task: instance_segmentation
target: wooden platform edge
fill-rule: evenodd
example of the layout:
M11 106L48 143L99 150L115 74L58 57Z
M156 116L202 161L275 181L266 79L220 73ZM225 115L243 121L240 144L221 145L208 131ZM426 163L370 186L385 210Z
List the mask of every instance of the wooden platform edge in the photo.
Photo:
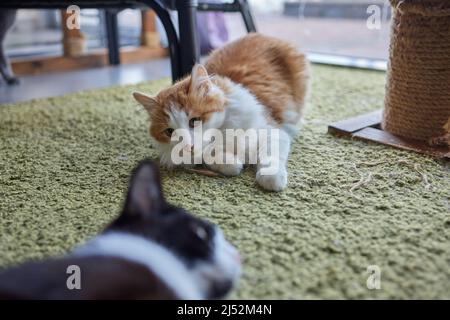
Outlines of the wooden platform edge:
M436 158L450 160L450 148L442 147L433 147L424 142L416 140L399 137L381 129L381 124L382 110L378 110L367 114L351 118L328 125L328 133L340 137L347 136L351 138L383 144L400 149L429 155Z
M89 68L108 66L108 54L106 49L99 49L76 57L62 56L40 56L32 58L20 59L16 59L12 61L12 68L15 74L19 76L26 75L34 75L84 69ZM169 54L166 48L151 48L144 46L139 47L122 47L120 52L121 60L123 64L147 61L152 59L165 57Z
M381 121L382 117L382 109L370 113L354 117L336 122L328 126L328 132L337 135L348 135L364 128L378 125Z

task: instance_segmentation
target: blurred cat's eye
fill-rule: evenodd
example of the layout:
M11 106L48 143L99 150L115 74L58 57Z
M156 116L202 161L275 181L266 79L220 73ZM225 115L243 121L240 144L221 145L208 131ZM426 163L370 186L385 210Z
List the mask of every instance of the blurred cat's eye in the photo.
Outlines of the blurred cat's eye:
M189 121L189 126L192 128L194 128L195 122L201 122L201 118L199 117L193 117L195 118L191 118Z
M169 137L171 137L174 131L174 129L172 128L168 128L163 132Z
M199 237L197 238L199 238L204 241L207 240L208 236L208 234L204 228L199 226L194 227L194 229L195 234Z

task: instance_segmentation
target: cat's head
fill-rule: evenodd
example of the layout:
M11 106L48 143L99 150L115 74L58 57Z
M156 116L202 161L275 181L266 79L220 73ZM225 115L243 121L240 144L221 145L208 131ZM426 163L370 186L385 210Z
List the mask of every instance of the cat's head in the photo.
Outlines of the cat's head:
M182 149L186 152L191 152L194 148L194 138L193 133L195 127L201 124L203 131L212 128L220 128L224 121L225 93L226 88L218 85L217 81L213 81L213 77L208 74L204 66L198 64L193 67L191 75L169 87L161 91L155 96L151 96L138 92L133 93L134 98L147 110L150 116L150 134L157 142L157 146L160 152L162 165L172 166L170 155L173 147L182 141Z
M219 227L209 222L194 216L183 209L167 203L163 196L159 170L156 164L150 161L144 161L137 167L132 175L128 192L123 211L119 217L105 231L114 231L127 232L140 236L157 243L169 250L184 263L204 297L210 299L223 297L230 291L240 275L241 265L239 253L225 238Z

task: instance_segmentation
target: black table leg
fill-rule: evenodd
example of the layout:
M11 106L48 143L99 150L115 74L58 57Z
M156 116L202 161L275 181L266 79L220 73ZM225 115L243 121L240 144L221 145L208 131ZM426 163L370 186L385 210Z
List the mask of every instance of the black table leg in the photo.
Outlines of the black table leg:
M196 17L197 9L197 0L176 0L176 6L178 14L179 26L180 63L180 68L183 76L190 73L195 63L199 62L200 54L200 48L197 31L197 21Z
M106 9L105 12L105 16L106 28L108 43L108 47L109 63L112 65L120 65L120 48L119 39L118 26L117 15L118 11L114 10Z
M174 26L171 19L169 12L159 1L149 0L141 0L141 2L145 3L149 8L153 9L163 25L168 39L169 45L169 50L171 66L172 77L172 81L174 82L182 77L183 73L181 72L180 63L180 54L178 37Z
M239 1L240 7L240 11L244 21L247 31L248 32L257 32L256 27L254 21L248 2L245 0L236 0L234 1Z

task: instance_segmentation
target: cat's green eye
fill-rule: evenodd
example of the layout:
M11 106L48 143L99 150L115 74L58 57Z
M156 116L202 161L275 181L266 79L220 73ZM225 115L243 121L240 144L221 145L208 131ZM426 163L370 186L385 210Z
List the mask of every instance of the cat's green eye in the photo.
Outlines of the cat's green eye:
M190 119L189 122L189 126L192 128L194 128L195 122L199 121L200 122L202 121L200 117L194 117Z
M168 137L171 137L174 131L174 129L172 128L168 128L164 131L165 133Z

